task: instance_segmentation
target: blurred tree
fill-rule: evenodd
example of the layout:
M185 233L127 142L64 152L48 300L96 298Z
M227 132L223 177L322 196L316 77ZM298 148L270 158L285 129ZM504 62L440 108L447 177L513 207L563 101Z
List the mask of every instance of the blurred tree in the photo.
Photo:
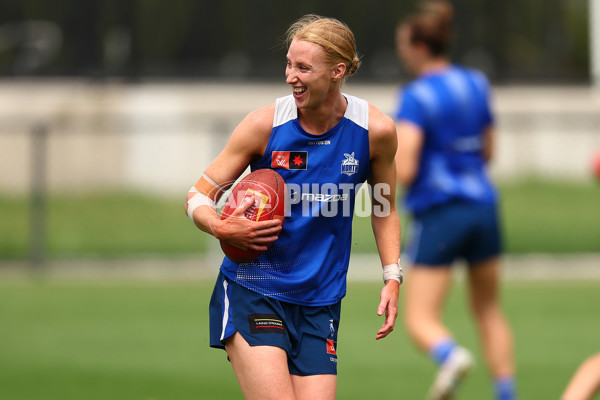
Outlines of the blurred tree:
M394 51L394 29L397 22L412 11L418 0L404 2L348 0L341 3L306 0L302 2L284 2L277 0L225 0L219 1L197 0L54 0L3 0L0 4L0 75L9 76L17 74L51 76L123 76L132 78L169 77L272 80L282 78L284 51L281 45L285 32L291 22L306 13L315 13L338 18L349 24L356 36L363 63L355 80L391 82L402 78ZM457 39L452 54L456 61L484 69L496 82L531 81L585 82L589 80L588 64L589 60L587 0L455 0ZM32 42L28 29L16 29L31 20L42 21L57 27L62 39L60 50L35 69L16 71L15 66L19 57Z

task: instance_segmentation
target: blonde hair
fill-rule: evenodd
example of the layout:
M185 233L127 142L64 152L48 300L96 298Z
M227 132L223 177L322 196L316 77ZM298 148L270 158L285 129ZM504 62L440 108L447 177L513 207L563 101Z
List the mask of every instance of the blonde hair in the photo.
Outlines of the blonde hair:
M341 62L346 65L346 71L343 79L354 74L361 64L357 52L354 34L346 24L336 19L321 16L313 14L309 14L304 16L291 25L286 34L286 44L288 48L294 39L305 41L321 46L324 50L326 54L326 61L329 65L333 66Z

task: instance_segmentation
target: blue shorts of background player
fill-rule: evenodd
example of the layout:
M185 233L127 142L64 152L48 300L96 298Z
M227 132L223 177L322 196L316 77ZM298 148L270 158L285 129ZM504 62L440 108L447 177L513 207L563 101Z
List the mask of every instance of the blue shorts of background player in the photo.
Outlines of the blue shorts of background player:
M326 306L302 306L273 299L251 291L228 279L220 272L210 302L210 347L225 348L226 339L238 331L251 346L277 346L287 351L289 370L291 374L300 375L337 374L337 336L340 318L341 302Z
M441 267L451 265L456 259L463 259L470 265L493 258L501 254L502 250L501 229L496 205L459 200L455 200L435 207L423 212L413 215L411 235L406 251L406 255L413 265L421 267Z

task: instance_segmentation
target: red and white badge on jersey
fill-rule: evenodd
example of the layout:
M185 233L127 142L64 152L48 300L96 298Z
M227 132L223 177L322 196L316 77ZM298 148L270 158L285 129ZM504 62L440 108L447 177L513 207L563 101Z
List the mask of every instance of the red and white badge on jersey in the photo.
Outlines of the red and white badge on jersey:
M278 168L292 170L307 170L307 151L272 151L272 159L271 168L275 169Z

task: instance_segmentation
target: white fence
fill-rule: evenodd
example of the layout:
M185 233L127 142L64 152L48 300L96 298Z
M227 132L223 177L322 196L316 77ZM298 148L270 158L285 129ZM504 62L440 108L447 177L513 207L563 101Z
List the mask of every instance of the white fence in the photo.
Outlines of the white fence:
M62 81L3 81L0 85L0 191L14 193L27 192L32 178L32 169L39 154L32 152L32 130L41 123L48 131L43 147L45 176L49 190L81 190L125 187L170 195L176 193L180 195L199 177L202 171L223 146L235 125L250 111L271 103L275 98L290 93L286 84L257 84L180 82L127 84L116 82L100 84L74 80ZM519 87L495 87L494 103L498 122L497 156L491 167L495 177L509 179L525 175L574 179L591 179L591 165L594 154L600 150L600 92L588 87ZM349 83L344 91L368 100L387 113L391 113L395 105L397 85L353 85Z

